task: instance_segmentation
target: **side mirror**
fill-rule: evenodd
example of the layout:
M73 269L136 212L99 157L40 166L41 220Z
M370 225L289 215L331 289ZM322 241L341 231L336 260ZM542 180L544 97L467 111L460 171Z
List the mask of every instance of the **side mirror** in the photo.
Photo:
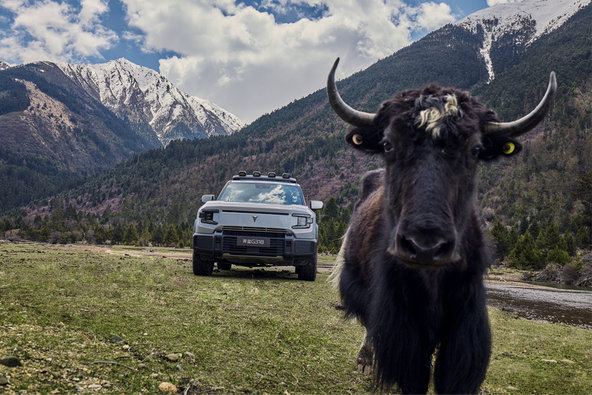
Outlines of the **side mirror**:
M215 196L213 195L203 195L201 201L202 199L202 203L206 203L206 202L215 200Z
M319 210L323 208L324 206L323 202L322 201L312 200L310 202L310 208L313 210Z

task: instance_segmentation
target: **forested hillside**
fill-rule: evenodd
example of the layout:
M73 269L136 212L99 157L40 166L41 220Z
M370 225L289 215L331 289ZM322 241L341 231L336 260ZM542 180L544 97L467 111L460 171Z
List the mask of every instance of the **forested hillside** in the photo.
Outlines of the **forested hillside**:
M94 65L74 65L41 61L24 65L11 67L4 63L0 65L0 180L4 189L0 195L0 214L12 208L21 206L39 198L50 196L72 187L86 177L111 169L120 161L152 148L165 146L173 139L191 138L230 134L244 126L237 118L212 103L184 93L164 77L152 70L132 63L124 58L115 61Z
M478 55L479 37L457 26L449 25L338 84L344 100L363 111L375 111L380 102L400 89L415 88L432 81L468 89L497 111L502 120L512 120L529 112L543 96L551 69L556 71L559 86L555 106L543 125L524 137L524 151L511 159L482 166L479 197L487 228L492 228L499 259L512 256L514 264L524 267L538 267L560 256L576 263L578 251L590 250L592 201L592 42L592 6L587 6L556 31L541 38L521 52L511 54L511 63L487 85L487 73ZM359 177L366 171L380 166L380 159L357 153L346 147L343 137L348 128L330 109L324 88L255 121L241 132L231 136L210 138L206 141L175 141L164 149L155 149L118 165L114 170L93 178L81 186L48 202L41 202L7 218L3 225L4 230L20 228L22 237L59 241L83 238L93 241L123 242L125 237L139 243L189 243L192 223L202 194L217 193L227 179L240 170L290 172L300 181L308 198L325 200L326 207L321 217L322 249L335 252L356 196ZM516 255L526 250L533 253L529 259Z
M0 212L22 205L36 198L49 196L79 183L83 178L111 168L117 162L130 157L136 152L145 151L157 145L153 142L137 136L127 123L119 119L94 98L83 92L52 63L41 63L9 68L0 72L0 181L5 189L0 197Z
M549 70L555 70L560 82L555 106L544 127L526 136L524 151L509 164L500 162L482 171L481 206L489 212L495 213L497 226L492 229L498 257L508 257L516 266L541 268L550 263L564 264L570 261L567 255L574 257L578 249L590 250L592 238L592 23L592 7L588 6L555 32L538 40L524 53L518 56L514 64L492 84L477 88L475 92L482 95L490 106L497 109L504 119L513 119L532 107L543 93ZM501 223L512 228L501 227Z

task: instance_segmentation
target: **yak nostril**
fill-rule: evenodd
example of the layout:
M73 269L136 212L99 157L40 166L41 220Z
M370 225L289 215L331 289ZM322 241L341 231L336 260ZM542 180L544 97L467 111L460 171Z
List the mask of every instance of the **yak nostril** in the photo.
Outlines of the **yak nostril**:
M401 235L399 235L398 238L398 246L401 252L410 257L414 257L417 255L418 251L415 242L412 241Z
M419 263L445 263L454 260L455 244L455 240L450 238L430 237L426 237L427 232L415 237L402 234L397 234L394 254L402 259Z
M455 246L455 243L452 241L448 241L446 242L442 242L435 250L434 255L434 259L438 260L449 259L453 254Z

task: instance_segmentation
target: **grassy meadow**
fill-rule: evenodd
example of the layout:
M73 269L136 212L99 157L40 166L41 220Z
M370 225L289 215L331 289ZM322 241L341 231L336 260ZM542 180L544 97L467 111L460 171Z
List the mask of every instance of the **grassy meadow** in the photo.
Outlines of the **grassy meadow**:
M152 255L142 255L140 249L119 249L111 253L90 246L70 248L43 245L1 243L0 248L0 359L14 355L23 366L10 367L0 364L0 393L162 393L175 390L181 393L366 393L372 391L372 378L355 370L355 358L365 331L356 322L343 320L336 293L327 282L327 273L320 273L316 282L298 281L294 271L242 269L216 273L211 277L196 277L192 273L188 250L157 249ZM490 309L494 346L488 376L482 388L483 393L559 393L586 394L592 389L592 331L568 326L518 319L496 309Z

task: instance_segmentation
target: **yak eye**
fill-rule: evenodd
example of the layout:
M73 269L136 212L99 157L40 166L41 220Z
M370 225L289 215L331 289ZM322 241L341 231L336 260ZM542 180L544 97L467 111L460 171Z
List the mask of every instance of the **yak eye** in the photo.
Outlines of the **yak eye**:
M476 157L477 156L479 155L482 149L482 147L478 145L476 146L474 146L471 150L471 154Z
M391 143L387 141L383 141L382 144L383 148L385 153L388 153L393 151L393 147Z
M502 149L503 153L507 155L509 155L513 153L515 149L516 148L514 143L512 142L507 142L503 145Z
M361 145L363 143L363 139L362 135L358 134L354 134L352 137L352 142L356 145Z

